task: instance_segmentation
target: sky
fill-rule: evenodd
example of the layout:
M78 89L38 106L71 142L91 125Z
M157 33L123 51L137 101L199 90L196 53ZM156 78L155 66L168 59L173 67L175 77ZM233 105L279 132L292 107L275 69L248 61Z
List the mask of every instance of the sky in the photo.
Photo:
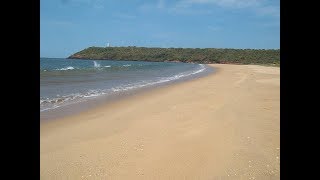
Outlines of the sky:
M192 48L213 48L266 49L280 49L280 0L53 0L40 0L40 57L67 57L81 50L91 46L106 47L108 43L112 46L123 46L156 47L171 48L169 47Z

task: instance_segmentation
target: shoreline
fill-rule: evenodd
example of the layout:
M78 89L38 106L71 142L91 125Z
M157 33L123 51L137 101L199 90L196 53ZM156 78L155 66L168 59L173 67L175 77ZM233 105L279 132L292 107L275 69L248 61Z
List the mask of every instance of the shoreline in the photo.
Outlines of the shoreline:
M158 61L142 60L135 60L117 59L98 59L90 58L92 59L81 58L71 57L73 58L68 57L65 59L74 60L90 60L95 61L93 60L110 61L129 61L136 62L134 61L151 62L159 62L176 63L181 63L198 64L206 64L206 65L210 64L214 64L231 65L255 65L271 67L280 67L280 63L274 64L276 63L245 63L237 62L239 63L234 62L230 63L226 62L221 63L206 62L208 61L203 62L189 61L169 60Z
M55 121L40 124L40 177L45 178L67 178L78 179L82 178L111 179L181 179L250 178L263 179L267 178L280 179L280 69L275 67L268 67L253 65L228 65L214 64L215 72L203 77L150 90L142 93L138 93L125 99L102 105L81 113Z
M121 92L117 94L105 95L100 95L96 97L92 97L87 99L83 99L77 102L73 102L73 103L60 106L56 108L51 109L44 111L40 111L40 118L41 122L48 121L56 120L67 117L87 111L94 108L108 104L113 103L120 100L125 100L125 99L138 94L145 93L148 91L153 91L154 89L163 88L173 85L189 81L207 76L215 72L215 68L212 67L206 64L204 64L206 67L204 71L199 73L177 79L170 81L152 85L126 91Z

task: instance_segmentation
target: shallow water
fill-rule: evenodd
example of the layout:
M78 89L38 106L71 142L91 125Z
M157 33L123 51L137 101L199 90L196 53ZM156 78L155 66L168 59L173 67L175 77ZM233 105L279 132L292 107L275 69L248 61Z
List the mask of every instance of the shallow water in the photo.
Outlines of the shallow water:
M71 106L77 103L86 101L93 98L111 96L121 96L125 93L132 91L180 81L200 76L213 70L209 67L201 64L162 62L126 61L98 60L75 60L59 58L40 58L40 113L51 111L58 108Z

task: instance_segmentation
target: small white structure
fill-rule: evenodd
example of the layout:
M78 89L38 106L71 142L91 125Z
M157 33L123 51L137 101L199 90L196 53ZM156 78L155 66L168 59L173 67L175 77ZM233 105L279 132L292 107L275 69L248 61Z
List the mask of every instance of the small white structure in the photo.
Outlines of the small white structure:
M110 47L110 43L107 43L107 47Z

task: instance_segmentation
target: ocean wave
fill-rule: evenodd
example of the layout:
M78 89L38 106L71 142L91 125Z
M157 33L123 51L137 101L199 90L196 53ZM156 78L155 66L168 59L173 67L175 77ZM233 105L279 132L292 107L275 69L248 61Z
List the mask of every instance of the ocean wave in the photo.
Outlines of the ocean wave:
M98 62L94 61L93 60L94 64L94 67L97 68L101 67L101 66Z
M135 89L141 88L154 85L163 83L171 81L180 79L184 77L187 77L191 75L197 74L204 71L206 68L203 64L199 64L200 68L200 69L194 71L189 73L182 73L169 77L164 77L156 81L144 81L136 83L129 84L122 86L120 86L112 88L112 91L117 92L121 91L125 91Z
M132 66L129 64L127 64L122 66L127 67Z
M64 68L58 69L54 69L57 70L63 71L66 70L74 70L75 68L71 66L69 66Z
M109 68L114 66L108 65L104 66L96 65L93 67L85 68L81 68L70 66L65 67L61 68L51 69L53 70L48 69L50 70L45 69L41 70L41 69L39 70L45 72L49 71L47 72L54 71L62 71L75 70L90 71L94 71L98 69L99 71L99 69L102 70L102 68Z
M68 105L79 102L85 98L89 98L99 96L104 95L106 92L102 90L89 90L88 92L84 93L76 93L62 96L58 95L56 96L58 97L50 98L46 98L40 99L40 112L42 112L48 110L53 109L67 105Z
M50 98L44 98L40 99L40 112L44 111L57 108L63 106L78 102L79 102L88 98L92 98L97 97L103 95L108 95L125 91L137 89L145 87L149 87L155 85L172 81L176 80L203 72L206 68L206 66L202 64L199 64L199 68L193 71L180 73L173 76L166 77L162 77L158 79L154 80L144 80L139 82L126 84L121 85L107 89L101 90L102 89L88 90L87 92L83 93L76 93L62 96L58 95L56 96L58 97Z

